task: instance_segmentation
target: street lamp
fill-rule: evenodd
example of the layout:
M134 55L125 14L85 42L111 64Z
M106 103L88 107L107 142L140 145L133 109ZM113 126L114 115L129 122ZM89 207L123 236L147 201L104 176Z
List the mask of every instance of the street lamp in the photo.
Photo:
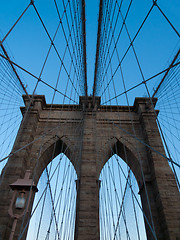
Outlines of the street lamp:
M10 206L8 210L9 215L14 219L11 232L9 239L9 240L13 240L13 238L17 223L18 219L22 218L23 215L28 212L28 210L31 198L33 192L37 192L38 190L32 179L30 179L31 170L27 170L23 179L19 179L13 183L9 185L14 192L11 200Z

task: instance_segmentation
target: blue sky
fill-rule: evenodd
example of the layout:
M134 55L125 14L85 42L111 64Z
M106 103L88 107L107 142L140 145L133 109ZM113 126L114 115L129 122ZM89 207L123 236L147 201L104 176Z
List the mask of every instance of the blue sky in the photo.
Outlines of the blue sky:
M179 42L178 38L166 21L157 9L154 10L134 43L145 77L147 78L167 67L169 62L172 58L179 46ZM34 10L31 6L12 32L7 38L6 42L16 62L21 66L27 69L35 75L39 75L48 48L50 43ZM92 86L93 82L97 31L97 25L99 1L94 1L86 0L86 18L87 40L87 70L89 94L92 92ZM1 4L0 17L0 22L1 38L4 36L28 4L30 2L19 0L17 1L5 1ZM126 23L132 39L136 32L152 3L152 1L134 0ZM58 21L57 13L56 13L53 1L47 1L36 0L35 4L51 36L54 34ZM131 87L140 81L139 71L135 62L132 52L130 51L125 60L122 67L123 67L127 88ZM180 4L178 0L173 0L172 2L159 0L159 4L176 28L179 30L179 26L180 18L179 14ZM53 85L57 76L58 68L56 67L58 60L53 51L42 78L47 82ZM128 46L129 42L126 32L124 31L118 45L121 56ZM23 80L28 86L29 91L32 92L35 82L33 78L19 70L19 73ZM59 37L57 43L60 54L63 53L64 43L61 37L61 45ZM47 92L46 87L41 84L38 88L37 93ZM127 1L122 7L122 12L125 14L128 5ZM115 79L117 91L122 92L117 80ZM142 89L133 92L133 95L141 94ZM114 66L118 63L114 60ZM154 85L155 79L150 86ZM116 33L118 33L118 26ZM63 92L64 89L60 87Z

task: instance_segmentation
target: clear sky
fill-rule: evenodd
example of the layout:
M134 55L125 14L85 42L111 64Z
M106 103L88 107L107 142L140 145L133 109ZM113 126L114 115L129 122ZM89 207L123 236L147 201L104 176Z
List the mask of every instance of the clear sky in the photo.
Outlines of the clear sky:
M169 62L172 58L179 46L179 39L162 15L157 9L154 9L134 44L146 79L147 78L167 67ZM7 38L6 42L10 49L10 51L18 64L38 76L40 72L46 54L50 43L40 22L34 10L31 6L12 32ZM89 95L92 91L92 87L94 75L94 70L97 30L97 25L99 1L95 0L86 0L86 19L87 41L87 68ZM17 1L2 1L0 12L0 22L1 38L5 35L12 25L20 15L30 1L24 0ZM134 0L127 21L127 25L132 39L146 15L152 3L150 0ZM35 4L51 36L53 36L58 22L58 18L53 1L43 0L36 0ZM130 51L125 60L123 65L123 69L126 82L128 88L140 82L140 78L139 71L132 52ZM162 9L179 31L180 14L179 16L180 3L178 0L168 1L159 0L158 2ZM53 52L42 77L48 83L53 84L56 80L58 71L56 67L58 63L58 59L56 58ZM123 55L129 43L126 32L124 31L118 46L121 57ZM21 71L18 72L28 87L31 93L36 80ZM56 43L62 57L65 46L62 35L58 35ZM49 91L41 83L37 90L38 94ZM122 13L125 15L129 1L122 5ZM116 88L118 92L122 92L117 79L115 79ZM134 96L142 93L142 89L133 92ZM116 37L120 28L119 25L116 32ZM63 86L59 86L60 90L64 91ZM117 60L114 60L114 66L117 65ZM155 81L153 79L151 89Z

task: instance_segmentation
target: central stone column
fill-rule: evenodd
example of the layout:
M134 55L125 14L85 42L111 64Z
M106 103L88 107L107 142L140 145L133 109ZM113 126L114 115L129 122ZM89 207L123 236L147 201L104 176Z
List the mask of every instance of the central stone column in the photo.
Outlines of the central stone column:
M82 148L81 161L80 166L81 166L79 179L77 183L77 200L76 221L75 236L75 240L79 240L94 239L99 240L100 236L99 231L99 185L97 173L96 148L96 111L93 109L96 108L96 102L94 105L91 97L87 99L89 100L81 99L82 106L84 109L84 118L83 135Z

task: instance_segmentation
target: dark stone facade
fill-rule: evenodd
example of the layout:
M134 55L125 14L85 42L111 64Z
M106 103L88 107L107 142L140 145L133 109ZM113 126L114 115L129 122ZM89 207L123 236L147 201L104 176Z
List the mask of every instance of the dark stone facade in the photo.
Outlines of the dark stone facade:
M52 159L52 154L54 150L54 157L63 151L73 164L78 176L77 187L77 196L75 238L76 240L99 239L99 175L104 165L112 155L116 153L129 165L135 176L139 186L143 209L151 225L153 221L158 240L176 240L180 239L180 197L174 176L168 163L166 158L162 157L165 153L157 125L154 110L151 106L148 98L136 98L133 106L101 106L99 96L93 102L92 97L80 97L80 101L79 105L55 105L51 106L46 104L45 97L41 95L36 95L30 107L32 109L25 115L28 104L28 98L24 95L25 107L21 109L25 116L18 133L12 152L18 151L10 157L5 167L1 176L0 197L0 239L4 240L9 239L13 223L13 219L9 216L8 211L13 192L9 186L19 178L23 178L27 169L36 174L31 176L36 184L45 168ZM14 239L17 239L21 224L21 219L17 223ZM146 224L146 229L148 240L154 239L147 223ZM34 197L32 193L29 211L25 220L25 224L30 213ZM146 190L149 197L149 203L146 197ZM152 218L148 206L148 203L150 206L152 214ZM153 99L154 105L157 99ZM141 176L143 171L144 177Z

